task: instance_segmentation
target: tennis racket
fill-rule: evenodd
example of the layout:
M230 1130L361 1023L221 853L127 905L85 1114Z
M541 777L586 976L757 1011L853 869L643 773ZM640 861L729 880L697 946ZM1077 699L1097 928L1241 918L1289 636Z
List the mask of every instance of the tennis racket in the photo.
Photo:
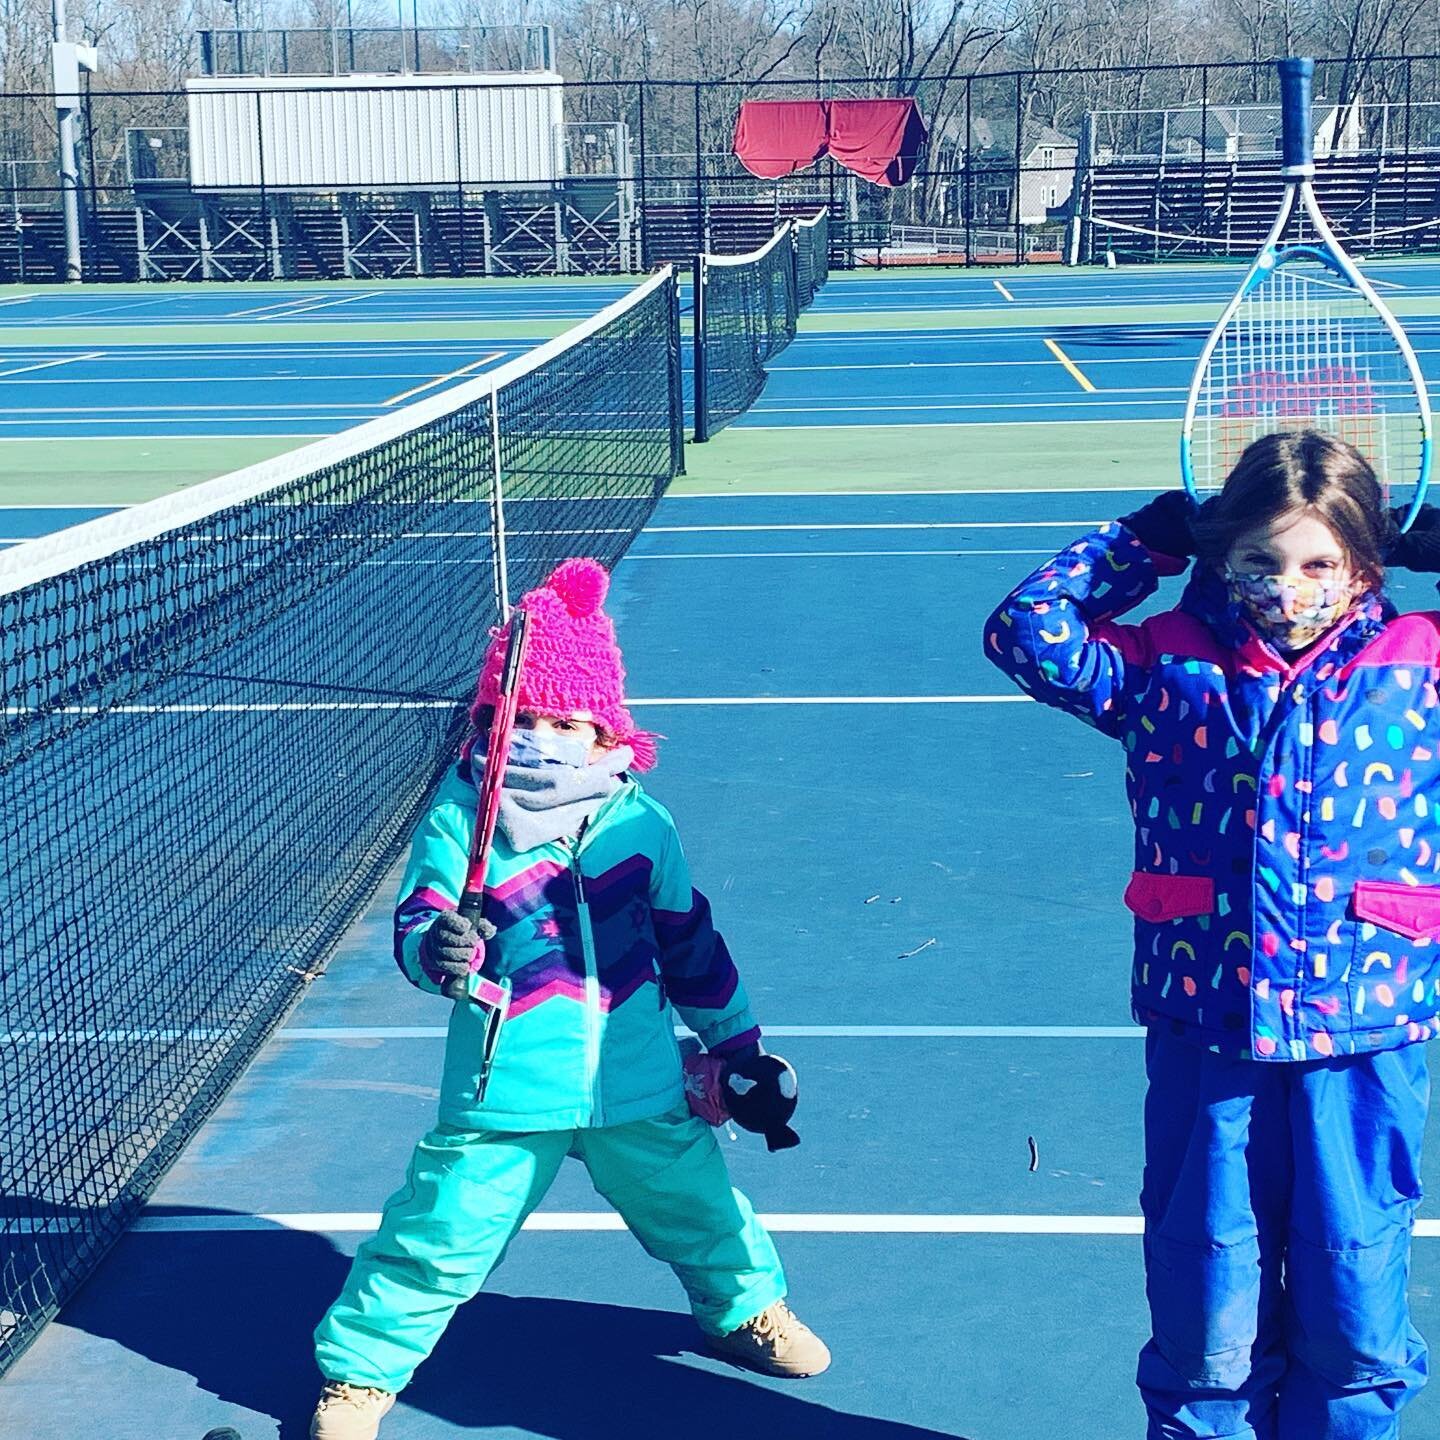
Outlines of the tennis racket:
M1313 191L1312 59L1293 58L1279 61L1282 101L1284 194L1270 232L1239 289L1205 343L1189 392L1181 437L1181 470L1185 487L1198 502L1219 490L1246 445L1271 432L1312 428L1345 440L1360 450L1375 469L1392 504L1408 506L1404 527L1415 517L1427 489L1431 463L1431 413L1420 365L1398 322L1344 250L1322 214Z
M523 668L527 634L527 613L518 609L512 612L496 707L491 721L464 886L457 909L459 914L477 928L481 928L485 878L492 849L506 767L518 706L519 679ZM476 1100L483 1100L502 1026L508 1013L511 991L509 978L494 978L484 966L461 979L447 981L442 991L448 998L472 1002L485 1011L485 1024Z

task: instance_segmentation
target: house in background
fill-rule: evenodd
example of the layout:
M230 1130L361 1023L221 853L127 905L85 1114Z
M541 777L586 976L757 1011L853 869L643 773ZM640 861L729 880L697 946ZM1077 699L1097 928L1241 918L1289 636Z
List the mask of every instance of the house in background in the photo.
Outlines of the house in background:
M1074 186L1079 145L1077 139L1041 122L1026 119L1022 128L1018 192L1012 122L1008 125L974 115L969 128L968 145L956 143L951 150L953 169L968 172L970 187L970 214L973 225L1004 227L1042 224L1065 215Z
M1252 105L1230 106L1212 105L1203 114L1199 107L1160 112L1163 117L1158 143L1161 156L1198 159L1203 155L1229 161L1245 158L1278 156L1282 148L1283 124L1281 110L1278 105ZM1363 136L1362 107L1356 102L1342 108L1334 105L1315 107L1314 151L1317 158L1361 153Z

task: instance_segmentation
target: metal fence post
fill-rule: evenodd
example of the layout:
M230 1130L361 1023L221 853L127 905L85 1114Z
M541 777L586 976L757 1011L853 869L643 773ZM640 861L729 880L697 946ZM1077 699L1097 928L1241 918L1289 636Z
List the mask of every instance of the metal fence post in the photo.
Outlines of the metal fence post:
M684 445L683 381L682 343L680 319L679 272L672 265L669 289L670 299L670 326L669 343L670 357L672 470L676 476L685 474Z
M1014 166L1015 224L1016 251L1014 264L1023 264L1025 244L1023 225L1022 161L1021 156L1023 144L1023 128L1020 72L1015 73L1015 143Z
M467 274L467 229L465 212L463 134L460 104L460 89L455 85L452 89L452 108L456 153L456 209L458 232L458 268L461 275Z
M646 164L647 158L645 120L645 85L642 80L637 86L638 96L637 130L638 150L638 190L640 269L642 273L649 273L648 219L646 181Z
M971 77L967 77L965 84L965 165L963 175L963 213L962 218L965 235L965 263L967 267L973 264L973 237L972 230L973 208L972 187L973 103L973 83Z
M703 249L695 257L693 273L692 299L693 355L693 387L694 437L697 443L705 443L709 438L706 410L708 401L708 378L706 372L706 350L704 336L706 258Z
M1200 156L1200 197L1202 220L1207 212L1208 202L1208 167L1209 131L1208 94L1209 67L1202 64L1201 69Z
M263 97L261 91L254 91L260 214L260 231L263 239L269 228L269 215L265 158L265 137L263 119ZM265 246L265 263L269 279L276 279L268 246Z
M1402 181L1402 215L1401 219L1402 235L1399 248L1403 250L1404 245L1403 232L1408 231L1411 169L1413 62L1408 56L1405 63L1404 82L1404 113L1405 157Z
M696 213L696 252L702 252L707 248L706 240L704 172L701 88L699 81L693 82L694 100L694 117L696 150L695 161Z
M504 509L503 474L499 412L499 391L492 388L489 397L489 434L492 453L491 457L490 476L492 486L491 507L492 541L495 553L495 564L493 572L497 608L503 623L510 614L507 543Z

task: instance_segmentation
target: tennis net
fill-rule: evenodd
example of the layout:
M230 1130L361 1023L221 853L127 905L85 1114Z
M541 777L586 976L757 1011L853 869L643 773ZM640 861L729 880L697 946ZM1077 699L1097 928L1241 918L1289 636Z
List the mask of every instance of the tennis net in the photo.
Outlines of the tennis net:
M829 211L824 209L812 217L795 221L797 292L797 304L802 312L810 306L819 290L827 281L829 274Z
M828 219L823 213L810 222L788 222L759 250L738 256L698 255L694 275L694 435L701 443L749 409L760 396L766 381L766 365L794 339L800 312L808 305L828 274Z
M683 463L678 291L669 267L598 316L495 372L273 461L0 554L0 666L4 670L0 786L3 1045L0 1049L0 1371L15 1359L126 1226L184 1145L298 997L386 875L456 742L487 632L505 605L568 554L617 562Z

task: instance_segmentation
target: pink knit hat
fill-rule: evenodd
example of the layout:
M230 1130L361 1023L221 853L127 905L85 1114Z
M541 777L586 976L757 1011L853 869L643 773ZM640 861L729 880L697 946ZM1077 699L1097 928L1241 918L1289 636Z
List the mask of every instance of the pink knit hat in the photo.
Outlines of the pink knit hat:
M518 604L529 615L525 662L519 679L518 708L550 716L569 717L585 711L614 743L626 745L635 753L635 770L647 770L656 763L656 735L637 730L624 702L625 672L612 621L602 608L609 586L609 575L598 562L584 557L564 560L540 587L527 593ZM500 678L509 625L492 630L470 714L478 730L488 724L490 711L498 703Z

